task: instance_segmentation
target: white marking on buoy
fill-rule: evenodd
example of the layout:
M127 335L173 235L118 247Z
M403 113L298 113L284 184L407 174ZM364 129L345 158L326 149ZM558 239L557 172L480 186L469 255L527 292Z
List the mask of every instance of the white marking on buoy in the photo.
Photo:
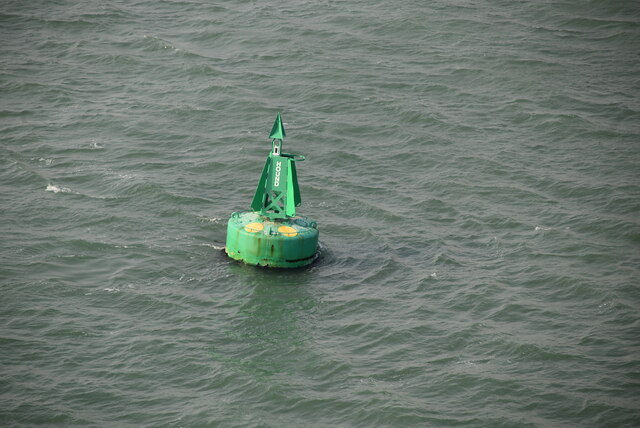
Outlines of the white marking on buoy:
M274 186L277 187L279 186L280 175L281 169L281 162L277 160L275 170Z

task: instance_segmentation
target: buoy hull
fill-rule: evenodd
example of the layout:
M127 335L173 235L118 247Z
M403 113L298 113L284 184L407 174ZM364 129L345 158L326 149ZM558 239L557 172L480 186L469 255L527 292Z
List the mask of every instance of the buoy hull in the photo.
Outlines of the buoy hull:
M251 265L284 268L302 267L311 263L316 259L319 233L315 222L305 217L299 216L283 219L269 219L252 210L252 212L233 213L228 222L226 245L225 250L229 257Z

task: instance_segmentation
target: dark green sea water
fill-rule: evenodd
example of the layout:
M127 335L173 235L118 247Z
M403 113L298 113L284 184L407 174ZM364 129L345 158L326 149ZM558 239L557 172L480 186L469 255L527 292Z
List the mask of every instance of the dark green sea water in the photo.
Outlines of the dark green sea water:
M368 0L338 1L70 1L4 1L0 9L0 426L18 426L423 427L465 426L632 427L640 425L640 10L635 1ZM230 261L222 252L229 213L247 209L271 144L267 136L277 112L282 112L287 132L284 150L308 156L298 167L303 203L300 212L318 221L322 250L313 266L294 271L258 269Z

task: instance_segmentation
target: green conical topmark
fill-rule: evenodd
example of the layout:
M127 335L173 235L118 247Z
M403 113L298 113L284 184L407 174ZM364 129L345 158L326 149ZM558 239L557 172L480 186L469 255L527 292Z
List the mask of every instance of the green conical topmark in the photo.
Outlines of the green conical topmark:
M275 121L274 122L269 138L276 139L280 139L282 140L286 135L286 133L283 125L282 122L280 113L278 113Z

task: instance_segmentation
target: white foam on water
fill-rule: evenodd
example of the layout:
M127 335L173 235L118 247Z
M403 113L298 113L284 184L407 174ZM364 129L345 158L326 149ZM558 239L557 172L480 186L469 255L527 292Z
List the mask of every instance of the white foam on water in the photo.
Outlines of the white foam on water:
M216 250L224 250L225 248L225 246L221 246L213 244L203 243L202 246L205 246L213 248Z
M223 218L213 218L203 217L203 219L209 222L216 223L216 224L223 220L221 219Z
M92 139L90 144L90 148L94 150L99 150L104 148L104 145L98 142L94 139Z

